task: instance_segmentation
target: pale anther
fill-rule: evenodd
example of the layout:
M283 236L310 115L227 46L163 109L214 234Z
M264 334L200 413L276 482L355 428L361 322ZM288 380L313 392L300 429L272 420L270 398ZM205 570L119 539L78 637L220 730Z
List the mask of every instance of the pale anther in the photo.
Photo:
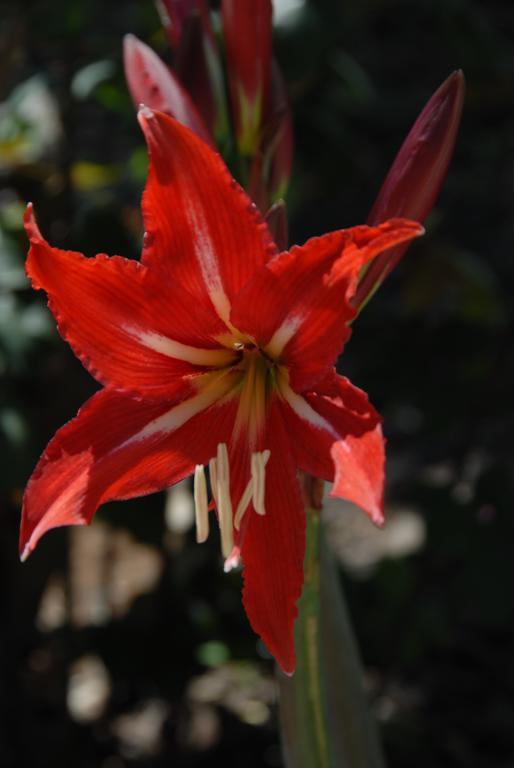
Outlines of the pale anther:
M271 452L267 449L262 452L257 452L252 454L251 463L251 470L253 491L252 498L254 508L258 515L266 515L265 504L265 468Z
M194 498L196 526L196 538L198 543L202 543L207 540L209 533L208 504L207 489L204 469L203 465L196 465L194 477Z
M218 511L221 539L222 553L224 557L228 557L233 547L233 516L230 492L230 478L229 463L227 447L225 443L220 443L218 446L216 462L216 499Z

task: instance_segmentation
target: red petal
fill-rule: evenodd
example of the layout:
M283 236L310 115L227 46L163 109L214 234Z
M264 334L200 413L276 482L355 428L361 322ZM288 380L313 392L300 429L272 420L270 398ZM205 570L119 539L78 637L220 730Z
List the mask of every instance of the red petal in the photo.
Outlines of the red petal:
M163 114L141 109L139 117L149 148L151 165L143 202L143 210L148 236L143 257L145 263L164 272L163 279L178 283L192 294L198 303L215 307L219 315L227 321L231 301L253 274L276 250L266 226L250 200L232 178L221 158L191 132Z
M192 472L196 463L204 463L215 453L218 442L227 440L232 428L234 412L233 402L220 406L215 405L194 415L175 430L164 431L164 425L161 421L162 432L151 422L171 412L170 403L139 401L106 389L93 396L83 407L75 418L58 431L41 458L26 488L20 537L20 550L25 557L32 551L43 534L50 529L65 525L89 524L98 506L106 501L137 496L160 490L178 481ZM174 408L174 413L184 413L184 403Z
M295 395L291 402L283 401L283 411L291 438L291 443L298 466L306 472L334 483L331 495L345 498L360 506L376 524L383 523L384 445L379 416L369 402L366 394L355 387L344 377L334 376L328 389L330 396L316 393L306 394L302 397Z
M179 390L188 391L190 377L208 369L199 366L210 363L208 358L216 355L229 356L229 352L221 350L214 338L225 328L213 312L191 312L193 302L178 286L155 280L149 269L135 261L101 255L94 258L86 258L80 254L51 248L41 236L29 205L25 218L25 225L31 244L27 264L27 272L35 288L44 289L49 295L49 305L57 320L59 331L91 373L100 381L116 388L145 395L170 397ZM174 351L172 340L186 347ZM164 348L156 343L159 338L164 344L165 353L157 350Z
M239 149L243 155L252 155L257 148L259 134L269 97L272 49L271 44L272 22L272 7L271 0L222 0L221 8L231 95Z
M448 166L453 153L462 112L465 85L462 70L453 73L432 96L422 111L401 147L385 180L367 222L373 225L395 216L407 217L423 223L432 208L447 172ZM402 244L382 254L373 262L360 283L354 303L359 308L395 266L408 248L408 244Z
M192 130L206 142L212 144L212 139L190 96L175 76L153 50L133 35L129 34L124 37L124 64L125 74L132 98L137 109L142 104L170 115Z
M266 495L265 499L266 515L261 517L253 512L248 519L248 526L242 547L244 574L243 603L252 627L261 638L284 672L291 674L295 667L295 659L293 630L297 611L296 604L301 594L303 582L303 560L305 548L305 515L288 436L285 431L279 408L275 405L271 410L269 418L268 445L271 453L266 469Z
M350 333L347 323L355 316L355 311L349 302L355 288L356 279L361 267L383 249L418 235L424 230L417 223L406 220L392 220L374 228L363 226L332 233L309 241L303 246L281 254L263 267L241 293L233 307L231 321L241 331L249 333L262 346L269 345L268 352L289 367L292 386L299 391L310 388L335 361Z

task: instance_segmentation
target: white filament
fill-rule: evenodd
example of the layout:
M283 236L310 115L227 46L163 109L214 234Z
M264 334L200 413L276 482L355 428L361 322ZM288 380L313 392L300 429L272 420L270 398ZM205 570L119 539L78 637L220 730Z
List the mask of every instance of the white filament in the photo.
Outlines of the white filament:
M202 543L206 541L209 534L208 501L205 474L203 465L196 465L194 477L194 498L196 526L196 538L198 543Z
M228 557L233 547L233 515L230 491L230 475L228 453L226 443L220 443L217 450L216 467L216 494L220 528L222 553L224 557Z
M252 499L253 493L253 483L252 479L250 479L241 497L237 507L236 512L234 519L234 526L236 530L239 530L242 519Z

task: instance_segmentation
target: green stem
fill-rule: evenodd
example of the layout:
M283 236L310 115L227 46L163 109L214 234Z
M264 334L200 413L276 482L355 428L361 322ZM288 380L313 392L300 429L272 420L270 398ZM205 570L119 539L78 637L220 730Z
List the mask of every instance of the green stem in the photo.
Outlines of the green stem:
M286 766L290 768L330 768L327 740L327 727L323 702L322 679L320 673L321 648L320 583L320 549L319 545L320 521L318 511L308 509L307 518L306 551L304 565L305 578L303 592L298 606L299 614L295 629L295 640L297 659L297 667L294 676L290 678L279 672L280 696L283 742Z
M281 729L283 749L286 768L384 768L377 733L366 704L362 682L362 671L358 652L340 587L337 570L330 552L325 542L321 526L319 510L307 509L307 534L305 564L305 580L296 627L297 670L292 678L279 673Z

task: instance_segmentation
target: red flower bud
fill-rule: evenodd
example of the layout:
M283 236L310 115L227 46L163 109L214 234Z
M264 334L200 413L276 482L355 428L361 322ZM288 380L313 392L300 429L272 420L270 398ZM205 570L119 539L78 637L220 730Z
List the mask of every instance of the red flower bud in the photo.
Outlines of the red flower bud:
M229 125L223 68L208 9L206 2L197 2L197 8L193 10L183 24L181 39L176 51L175 68L179 79L191 97L219 147L223 147L229 135Z
M284 197L287 189L291 172L293 159L294 139L292 118L285 84L281 73L275 61L272 66L271 92L269 112L271 121L276 120L276 127L270 143L270 188L272 199Z
M259 143L259 136L269 97L271 70L272 46L272 9L271 0L222 0L221 7L226 50L230 90L238 145L241 154L249 156L254 155Z
M212 145L211 137L191 98L170 70L153 50L133 35L125 35L124 44L124 62L125 74L130 92L136 107L143 104L150 108L167 113L192 130L205 141Z
M451 74L432 96L417 119L399 151L387 176L368 218L368 224L374 225L391 217L404 217L423 222L433 207L446 174L454 148L463 106L465 83L462 71L458 70ZM380 254L371 264L361 280L354 301L355 306L360 308L393 269L409 246L401 244Z
M248 180L246 185L250 195L258 207L264 212L276 201L284 197L287 190L292 168L294 143L292 119L285 84L277 63L273 61L271 88L268 111L261 131L259 146L256 152L251 165Z

